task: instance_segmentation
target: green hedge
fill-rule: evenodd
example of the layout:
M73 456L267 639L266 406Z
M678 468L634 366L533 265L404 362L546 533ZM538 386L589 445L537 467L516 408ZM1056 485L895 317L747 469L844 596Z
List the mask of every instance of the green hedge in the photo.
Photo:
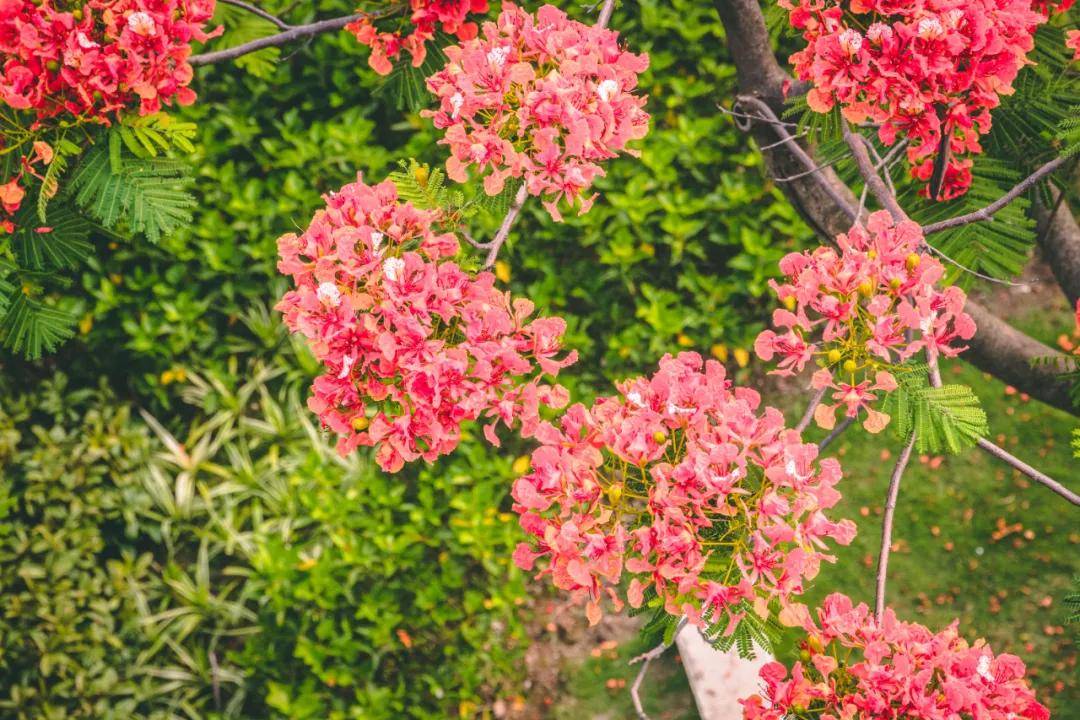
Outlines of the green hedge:
M321 442L296 401L295 384L283 382L274 369L251 367L246 381L233 392L220 377L187 376L186 400L207 409L179 438L134 413L106 388L75 390L61 374L27 395L5 388L0 420L0 551L0 716L23 718L164 718L168 717L425 718L510 690L521 676L516 663L524 640L515 607L524 599L523 581L507 560L518 536L499 510L505 503L511 461L493 461L471 444L452 462L414 475L382 476L359 460L341 461Z

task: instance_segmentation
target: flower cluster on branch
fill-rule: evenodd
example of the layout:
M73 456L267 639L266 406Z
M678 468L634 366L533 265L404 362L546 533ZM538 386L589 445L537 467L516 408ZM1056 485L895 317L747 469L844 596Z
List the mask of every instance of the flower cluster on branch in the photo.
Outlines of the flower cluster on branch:
M605 596L619 609L624 599L637 608L649 597L659 597L668 612L733 631L746 611L763 616L803 590L805 581L816 576L821 560L829 560L826 539L848 544L856 532L852 521L830 521L824 513L841 498L834 488L842 476L836 459L817 461L817 445L803 443L797 431L785 428L780 410L761 407L760 397L754 390L733 387L722 365L691 352L662 358L656 374L619 383L619 396L598 398L589 409L579 403L569 408L558 425L543 422L535 434L540 446L531 457L531 472L515 482L512 493L522 526L534 541L519 546L514 558L523 569L532 569L539 558L553 583L586 604L590 621L597 622Z
M1012 84L1034 46L1034 32L1050 12L1058 12L1070 3L1033 3L1029 0L919 0L915 2L891 0L778 0L790 13L791 25L802 32L808 46L790 57L799 78L813 84L806 97L811 109L823 113L839 105L848 121L877 123L879 140L891 147L900 136L909 141L906 151L913 177L930 181L938 159L945 161L938 198L949 199L965 193L971 184L972 155L981 153L980 137L991 131L991 110L998 106L1001 96L1012 93Z
M485 436L497 446L496 423L515 426L525 438L537 431L540 407L562 407L567 401L566 390L543 379L576 360L575 352L559 357L565 321L551 317L532 318L533 304L498 290L492 273L469 274L451 259L460 250L454 234L437 232L438 212L420 210L399 201L392 181L370 186L359 180L326 197L327 204L301 235L289 234L279 239L279 270L293 279L296 288L287 292L278 305L289 329L302 335L327 370L315 380L309 405L327 427L339 434L338 449L344 454L360 446L375 446L378 465L392 473L419 457L431 461L452 451L459 443L462 423L483 418Z
M785 279L769 282L785 307L774 310L773 323L779 332L765 329L755 341L755 351L764 361L779 359L775 374L793 375L813 361L820 366L813 379L816 388L832 388L834 403L822 403L814 416L822 427L832 428L838 407L849 417L857 417L860 410L866 410L865 428L874 433L884 428L890 417L872 408L879 392L897 388L889 368L924 351L928 357L955 356L964 349L955 342L970 339L976 330L973 320L963 311L966 295L958 286L938 287L944 271L939 261L919 251L925 246L920 226L908 220L896 224L886 211L871 213L865 227L856 224L849 233L838 235L836 247L819 247L812 251L789 254L779 262Z
M956 622L937 634L919 624L899 621L891 609L886 609L881 619L875 619L865 604L854 605L847 596L832 594L825 599L814 622L806 608L791 608L792 617L799 614L808 638L803 644L802 658L789 669L775 661L762 668L763 693L744 700L743 720L852 720L856 718L903 718L907 720L955 720L959 718L981 718L987 720L1049 720L1049 711L1037 701L1024 679L1025 665L1016 655L996 654L981 640L970 644L958 634Z
M214 13L215 0L87 0L81 3L58 3L54 0L0 0L0 53L5 58L0 77L0 99L12 109L30 111L37 122L62 115L75 121L108 122L120 111L134 110L144 115L154 113L167 103L191 104L196 96L189 86L193 70L187 62L193 41L204 41L212 34L203 29Z
M346 30L352 33L360 43L370 47L369 65L379 74L386 75L392 71L394 59L398 58L403 50L409 52L413 67L422 66L427 54L427 42L433 39L437 30L465 41L474 38L477 33L477 25L468 19L470 14L479 14L488 12L488 0L409 0L408 15L409 30L404 33L399 29L391 31L380 30L378 20L370 15L364 14L356 21L346 26Z
M541 7L535 15L507 2L496 22L485 22L478 38L446 48L449 64L427 80L428 87L439 99L439 109L425 112L445 134L440 143L450 146L447 175L458 182L465 181L470 167L483 176L486 193L497 195L508 178L523 178L530 195L542 197L552 217L559 220L558 204L561 198L584 213L596 197L586 192L603 170L599 163L616 157L620 151L631 152L627 144L647 134L649 117L644 110L645 97L634 94L639 74L647 68L649 58L620 49L617 32L570 20L564 12L550 5Z

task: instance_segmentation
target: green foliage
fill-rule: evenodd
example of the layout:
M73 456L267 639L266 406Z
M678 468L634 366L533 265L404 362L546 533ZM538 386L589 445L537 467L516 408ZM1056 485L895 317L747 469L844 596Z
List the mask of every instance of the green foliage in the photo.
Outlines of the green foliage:
M345 461L326 445L299 402L298 378L259 364L243 368L243 383L213 373L187 374L183 398L200 409L176 435L148 413L137 415L105 385L78 389L60 375L25 395L4 384L0 423L0 638L6 651L0 659L0 714L13 718L421 718L450 716L462 702L477 702L515 679L522 632L514 611L525 591L509 560L518 532L497 509L505 501L509 461L493 463L475 451L433 470L391 477L356 459Z
M907 439L914 432L916 439L916 449L920 452L937 453L945 451L956 455L970 447L983 435L988 432L987 417L972 389L966 385L948 384L938 387L930 387L928 380L928 369L924 366L906 366L894 374L899 386L887 396L883 409L891 414L894 431L900 438Z
M39 301L30 298L24 293L16 291L14 300L8 305L0 322L0 335L3 339L3 346L15 353L20 353L31 359L40 358L44 352L52 352L64 341L70 338L74 333L74 318L68 313Z
M71 179L77 205L107 228L114 229L125 223L132 232L144 234L150 242L158 243L163 235L171 232L191 221L195 199L183 188L189 168L185 162L172 159L121 154L100 143L86 153ZM140 135L152 150L154 144L145 138L154 135ZM111 135L124 138L124 131L118 130ZM149 127L141 129L145 133L153 132Z
M411 158L399 161L399 170L390 173L388 177L397 187L399 197L421 209L442 211L452 229L457 229L457 223L475 217L480 211L499 217L507 211L519 186L517 183L507 183L501 192L491 197L477 188L468 199L464 191L446 186L446 172L440 168L434 169Z

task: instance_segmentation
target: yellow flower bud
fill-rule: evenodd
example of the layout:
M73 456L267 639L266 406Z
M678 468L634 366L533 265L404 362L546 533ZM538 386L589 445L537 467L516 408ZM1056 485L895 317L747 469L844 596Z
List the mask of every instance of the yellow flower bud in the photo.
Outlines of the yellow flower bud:
M785 307L790 311L794 311L797 305L796 297L788 295L784 298L782 302Z
M530 458L523 454L515 459L512 465L512 470L515 475L524 475L530 469Z
M507 283L509 282L511 277L510 266L507 262L500 260L495 263L494 273L496 277L500 282Z
M848 359L843 364L843 370L847 373L854 373L858 368L858 364L854 360Z
M911 271L918 267L921 261L920 255L916 253L912 253L907 256L905 263L908 270Z
M828 351L827 357L829 364L835 364L839 362L842 358L842 354L839 350L834 348Z
M661 444L667 441L668 435L664 432L659 430L653 433L653 439L657 444Z
M418 165L414 172L414 177L421 186L425 186L427 184L429 177L429 168L425 165Z
M366 417L361 415L356 417L351 421L351 425L353 429L359 432L365 430L369 426L369 422Z
M894 290L898 290L903 284L901 278L893 278L890 282L890 287Z
M873 294L874 288L874 283L872 283L870 279L865 279L858 287L858 292L865 297L869 297Z

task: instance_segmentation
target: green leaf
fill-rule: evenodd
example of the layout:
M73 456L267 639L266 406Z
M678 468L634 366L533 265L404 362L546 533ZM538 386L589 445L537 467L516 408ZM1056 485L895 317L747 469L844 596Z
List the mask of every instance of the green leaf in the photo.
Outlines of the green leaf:
M375 90L375 95L390 95L398 109L410 112L416 112L429 106L434 97L427 88L426 79L444 67L447 61L446 55L441 48L453 42L442 33L437 33L435 38L428 46L426 57L420 67L415 67L406 59L399 59L386 79L384 84Z
M916 446L919 452L937 453L945 450L956 455L966 448L973 446L980 437L988 432L987 417L971 387L960 385L946 385L938 388L925 388L918 395L912 413L913 430L917 435Z
M50 230L40 233L38 223L34 222L28 209L19 212L15 220L16 229L11 238L12 249L19 264L23 267L33 270L77 268L93 249L88 239L93 226L73 207L69 196L65 195L64 200L50 204L47 210L47 217L42 218L42 224Z
M108 150L99 144L88 152L73 175L72 181L77 193L74 199L79 206L109 229L115 228L122 220L126 220L132 232L144 234L152 242L157 243L163 235L190 221L195 200L183 187L189 169L183 162L165 158L128 158L119 173L114 173Z
M45 352L52 352L63 342L73 336L76 318L70 314L29 298L21 292L16 291L10 307L0 323L0 335L3 339L3 346L15 353L21 353L28 359L37 359Z
M81 152L81 148L67 139L62 138L53 143L53 158L47 167L39 189L36 207L38 218L42 223L46 224L46 212L49 201L57 195L60 189L59 180L68 167L69 158L74 156Z

